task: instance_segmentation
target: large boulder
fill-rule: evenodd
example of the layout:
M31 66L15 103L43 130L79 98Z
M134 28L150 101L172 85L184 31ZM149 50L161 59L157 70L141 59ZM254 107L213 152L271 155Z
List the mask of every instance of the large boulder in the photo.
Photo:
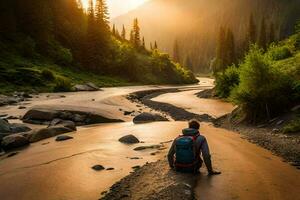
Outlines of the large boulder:
M95 84L91 83L85 83L87 84L79 85L79 84L74 86L73 90L74 89L76 91L97 91L99 90L99 86L98 88Z
M1 119L0 117L0 140L5 137L14 133L16 133L27 132L31 130L30 128L22 124L11 124L5 119Z
M11 132L10 127L10 125L7 120L3 119L0 118L0 133L10 133Z
M75 131L77 130L76 127L75 123L72 121L63 120L59 119L56 119L52 120L49 126L48 127L48 128L55 127L65 127L70 129L71 130Z
M115 119L111 119L104 117L99 114L95 113L87 112L79 110L54 110L42 108L34 108L30 110L22 117L23 122L37 124L47 124L49 125L51 121L55 119L59 119L76 122L77 125L92 124L101 123L118 122L122 122L122 120Z
M4 150L11 150L9 149L17 148L29 145L29 143L28 139L23 136L19 134L15 134L7 136L2 139L1 145Z
M66 121L58 119L54 119L47 128L45 128L35 131L31 132L27 137L29 137L29 141L32 142L36 142L41 140L59 135L70 132L76 131L76 126L74 122L70 121Z
M32 122L37 122L39 123L45 121L52 121L54 119L59 117L59 112L55 110L43 109L31 109L23 116L22 120L25 122L34 123Z
M142 113L140 114L135 117L134 117L133 121L135 124L144 123L159 121L168 121L168 119L158 114L146 113Z
M119 141L126 144L133 144L138 143L140 142L138 138L133 135L129 134L131 135L127 135L120 138Z
M11 132L14 133L18 133L31 131L31 128L30 128L23 124L14 123L10 125Z
M10 96L0 95L0 106L2 106L14 104L18 103L25 100L24 99L23 97Z
M44 139L57 136L58 135L70 132L74 131L73 130L66 127L61 126L57 126L57 127L44 128L33 132L30 136L29 140L32 144L32 142L37 142Z

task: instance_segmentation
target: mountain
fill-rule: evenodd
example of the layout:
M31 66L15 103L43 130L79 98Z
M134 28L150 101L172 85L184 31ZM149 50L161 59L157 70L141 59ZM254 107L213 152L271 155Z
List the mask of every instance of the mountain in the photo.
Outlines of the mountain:
M150 1L126 14L120 16L112 20L120 30L123 24L127 27L127 34L132 25L132 20L136 17L138 18L141 26L141 32L145 39L147 44L156 40L160 49L167 52L171 55L173 54L174 41L178 40L180 55L180 60L183 64L188 56L191 58L193 70L197 72L205 72L209 71L210 62L215 57L216 41L220 27L223 26L230 28L234 34L237 52L245 39L250 16L253 15L256 27L257 35L260 31L260 25L263 18L265 19L267 27L267 34L269 31L269 27L274 24L276 40L278 40L291 34L295 23L300 17L300 0L190 0L186 1L178 0L150 0Z

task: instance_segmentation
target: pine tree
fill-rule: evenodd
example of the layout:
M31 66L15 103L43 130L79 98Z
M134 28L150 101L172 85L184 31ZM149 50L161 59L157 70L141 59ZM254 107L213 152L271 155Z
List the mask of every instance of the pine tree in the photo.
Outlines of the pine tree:
M173 60L178 63L180 62L180 58L179 47L178 40L175 40L174 44L173 53Z
M145 40L143 36L142 41L142 46L145 50L146 47L145 46Z
M150 44L150 50L153 50L153 46L151 41Z
M133 44L134 44L134 33L132 29L130 32L130 37L129 41Z
M275 29L273 21L270 25L269 35L269 39L268 43L270 44L274 42L275 42L276 38L275 40Z
M267 47L267 42L266 29L265 18L263 18L261 22L260 33L258 40L258 42L259 46L263 48L264 49L268 48Z
M187 69L188 69L192 71L193 71L193 64L191 60L189 55L188 54L185 60L184 65Z
M157 42L155 41L154 45L154 49L157 50L158 48Z
M104 31L108 32L109 30L109 17L108 8L105 0L96 0L95 15L96 21L97 23L103 30Z
M95 31L96 24L95 20L94 5L93 0L89 0L88 12L87 23L87 27L86 40L84 62L86 65L88 67L93 70L95 70L95 66L96 60L95 61L96 56L95 55L97 50L95 41L97 40L96 29Z
M225 67L226 63L225 64L226 56L226 32L224 27L220 27L218 38L217 44L216 57L216 65L214 71L214 72L223 71Z
M132 39L133 43L136 47L140 47L141 45L140 33L140 29L139 25L138 20L139 19L135 18L133 24L133 29L132 31L133 37Z
M122 38L117 28L115 31L115 37L118 39L122 39Z
M123 24L121 36L123 40L126 40L126 31L124 26Z
M251 14L249 21L248 31L247 35L247 39L249 43L250 44L248 45L253 44L256 42L256 26L254 21L253 14Z
M116 31L115 24L113 24L112 32L113 36L116 36Z
M225 67L226 67L233 64L234 63L236 59L235 46L235 41L233 32L228 28L226 36L226 43L225 48L224 50L226 54L225 59L225 63L224 61Z

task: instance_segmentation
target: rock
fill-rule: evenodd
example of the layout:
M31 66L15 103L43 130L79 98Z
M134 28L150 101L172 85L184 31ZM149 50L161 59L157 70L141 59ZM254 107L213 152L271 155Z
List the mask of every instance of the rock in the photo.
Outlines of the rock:
M91 168L96 171L100 171L106 169L101 165L95 165Z
M24 100L23 96L22 98L15 96L10 96L0 95L0 106L2 106L14 104L18 103L22 101L24 101Z
M100 88L93 83L90 82L86 84L88 86L92 88L96 91L100 90Z
M162 145L151 145L149 146L142 146L134 148L133 150L138 151L149 149L158 149L162 147Z
M7 136L2 139L1 145L4 150L9 150L15 148L17 148L29 145L29 141L26 138L19 134L15 134Z
M74 122L85 122L86 118L86 116L77 114L74 114L73 119Z
M0 118L0 133L10 133L11 132L10 127L10 125L7 120L3 119Z
M14 123L10 125L11 133L17 133L28 132L32 130L32 129L23 124Z
M63 141L73 139L73 137L65 135L61 135L61 136L56 137L56 141Z
M272 128L272 133L279 133L280 131L280 129L274 128L273 130Z
M6 118L7 120L7 114L0 114L0 118Z
M109 168L105 169L109 171L111 170L113 170L115 169L111 167Z
M141 166L133 166L132 169L137 170L141 168Z
M70 132L74 131L73 130L66 127L60 126L53 126L55 127L44 128L36 131L31 134L33 135L31 135L29 140L32 144L32 142L36 142L44 139L56 136L62 134Z
M17 97L27 98L31 98L33 97L29 94L25 92L14 92L14 96Z
M79 84L74 86L73 89L76 91L98 91L99 89L95 84L91 83L87 83L83 85L79 85Z
M290 110L294 112L295 112L300 110L300 105L298 105L294 107Z
M18 109L26 109L26 107L24 106L19 106Z
M6 156L7 158L12 157L20 153L18 152L14 152L10 153Z
M122 122L122 120L114 119L110 119L102 116L102 115L95 113L81 111L73 110L54 110L39 108L35 108L30 110L22 117L23 122L38 124L49 124L52 120L56 119L60 119L69 121L73 121L80 125L85 124L107 123L112 122Z
M136 157L132 157L129 159L136 160L141 159L143 158Z
M9 116L5 119L11 120L15 119L19 119L19 117L15 116Z
M28 123L35 121L51 121L59 116L59 112L54 110L40 109L32 109L28 111L27 112L23 117L22 120L25 122L30 122Z
M124 111L124 115L127 116L125 115L129 115L135 112L133 111Z
M143 113L141 114L140 114L135 117L134 117L133 121L135 124L144 123L150 122L161 121L168 121L168 119L158 114L147 113Z
M134 135L129 134L131 135L127 135L120 138L119 141L126 144L132 144L139 143L138 137L137 139Z
M280 120L275 124L277 125L281 125L284 121L285 120Z
M77 130L76 127L75 123L72 121L63 120L59 119L56 119L52 120L49 126L48 127L48 128L55 127L65 127L70 129L71 130L75 131Z
M46 143L42 143L42 145L46 145L50 143L51 142L44 142Z

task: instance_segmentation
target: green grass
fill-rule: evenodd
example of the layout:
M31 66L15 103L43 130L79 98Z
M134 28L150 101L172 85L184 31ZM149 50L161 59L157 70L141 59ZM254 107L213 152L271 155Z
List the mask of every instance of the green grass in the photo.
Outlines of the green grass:
M25 91L30 92L34 91L39 92L49 92L58 91L56 86L57 86L59 80L64 79L69 81L71 85L80 84L91 82L95 84L100 87L126 86L131 85L136 85L140 83L133 83L121 78L117 77L103 76L82 70L75 66L59 66L41 58L38 58L33 60L24 58L15 54L3 55L0 58L0 79L2 79L0 82L0 94L9 94L15 91ZM51 78L50 72L55 77Z
M298 115L298 117L285 126L283 128L283 132L286 133L299 133L300 131L300 118Z

